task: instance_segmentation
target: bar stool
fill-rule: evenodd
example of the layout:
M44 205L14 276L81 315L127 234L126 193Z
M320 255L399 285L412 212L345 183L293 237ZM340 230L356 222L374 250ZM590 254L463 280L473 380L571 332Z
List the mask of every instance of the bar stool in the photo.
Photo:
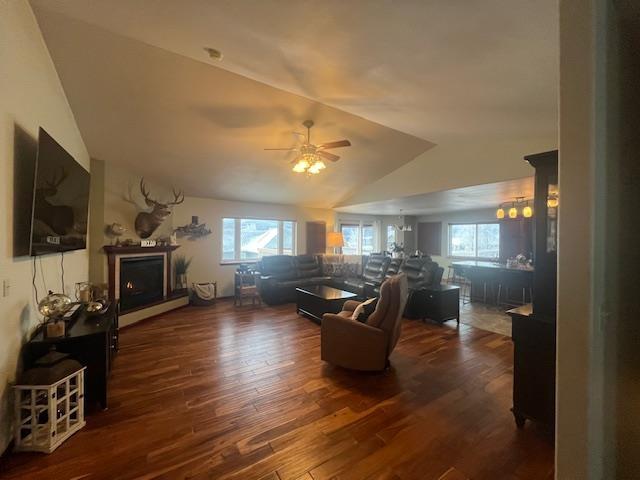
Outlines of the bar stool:
M527 291L531 302L532 298L532 275L526 273L521 271L510 271L502 270L497 278L499 279L497 301L498 305L505 305L509 306L524 305L527 301ZM521 301L516 303L509 300L515 300L509 298L509 292L516 289L520 290L522 294Z
M482 271L478 269L470 269L466 272L466 276L470 284L469 301L470 302L474 301L472 296L474 287L482 286L482 299L483 303L487 303L487 292L489 288L493 293L493 277L489 274Z
M461 287L460 288L460 297L464 304L468 304L471 300L471 285L466 275L466 271L463 266L455 265L450 265L448 268L447 279L447 283Z
M449 265L447 269L447 276L446 283L454 285L460 285L466 281L464 275L464 271L463 267L456 265Z

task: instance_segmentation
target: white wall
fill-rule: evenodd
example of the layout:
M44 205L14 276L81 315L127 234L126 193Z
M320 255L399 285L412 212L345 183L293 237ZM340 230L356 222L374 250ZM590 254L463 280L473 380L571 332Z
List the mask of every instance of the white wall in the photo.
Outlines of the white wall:
M457 141L453 144L436 146L384 177L359 189L349 198L342 202L337 206L348 206L458 188L521 178L532 176L534 172L532 167L523 159L524 155L551 150L557 148L557 137L552 135L538 139L512 139L470 138L466 141Z
M39 126L43 127L86 168L90 168L89 157L30 6L26 0L1 0L0 5L0 210L3 214L0 226L0 281L11 281L10 294L6 297L0 297L0 452L4 451L10 438L12 394L10 382L14 381L19 364L19 354L21 346L37 324L40 316L36 313L31 283L32 260L26 257L13 258L13 227L14 215L29 215L30 206L14 205L14 136L17 131L23 131L30 137L37 138ZM39 262L37 283L40 297L44 296L46 288L59 291L61 287L60 255L42 257L42 276ZM66 290L72 290L74 283L88 279L88 252L84 250L64 255Z
M213 231L211 235L198 240L178 239L181 246L173 255L183 255L194 260L187 274L189 283L214 281L218 281L218 296L233 296L233 276L238 265L221 264L222 217L244 217L297 221L297 230L296 241L297 253L306 253L306 221L326 221L328 231L332 230L334 222L334 211L326 209L317 209L284 205L250 203L191 197L187 197L184 203L176 207L173 214L173 223L175 227L191 223L191 216L198 215L200 223L205 223Z
M417 222L442 222L441 256L432 255L432 259L445 269L444 275L447 276L447 269L452 262L448 255L448 223L455 223L496 222L495 209L482 209L480 210L461 211L447 212L439 214L420 216L417 218Z
M640 68L638 60L639 2L560 0L560 125L559 188L560 192L558 270L556 468L556 478L604 479L615 478L638 478L640 433L640 391L637 372L640 362L637 289L638 249L629 247L637 244L639 236L635 220L639 209L638 127Z

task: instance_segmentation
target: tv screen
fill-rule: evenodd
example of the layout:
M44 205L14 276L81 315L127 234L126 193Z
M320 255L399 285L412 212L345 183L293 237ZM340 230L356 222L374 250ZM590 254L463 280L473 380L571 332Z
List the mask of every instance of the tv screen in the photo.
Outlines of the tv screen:
M43 129L40 127L38 142L32 211L31 236L31 256L57 252L62 252L86 248L90 178L89 172L85 169Z

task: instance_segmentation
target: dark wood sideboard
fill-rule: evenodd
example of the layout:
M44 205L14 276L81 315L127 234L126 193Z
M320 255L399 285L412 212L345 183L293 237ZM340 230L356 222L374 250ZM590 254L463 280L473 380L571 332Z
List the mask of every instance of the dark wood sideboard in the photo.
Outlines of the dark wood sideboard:
M514 348L513 412L517 426L522 428L527 419L537 421L550 431L554 430L555 416L556 314L557 229L558 207L557 203L558 191L558 150L524 157L535 169L534 226L535 230L534 249L535 269L533 283L533 303L508 311L512 318L512 336Z
M28 343L23 347L23 358L25 369L31 367L36 359L47 353L53 345L57 351L70 354L83 365L87 367L85 378L85 400L87 404L96 402L104 409L108 408L107 397L107 384L114 357L118 350L118 313L116 303L112 303L104 314L92 316L88 315L86 311L82 310L68 324L65 337L48 338L44 335L43 328L39 329Z

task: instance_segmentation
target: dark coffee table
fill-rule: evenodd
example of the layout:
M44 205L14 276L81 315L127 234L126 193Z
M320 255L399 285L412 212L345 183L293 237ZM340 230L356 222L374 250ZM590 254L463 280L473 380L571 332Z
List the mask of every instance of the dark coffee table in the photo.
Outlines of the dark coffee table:
M309 317L317 323L321 322L323 313L336 313L340 312L345 301L351 299L355 299L359 296L353 293L322 285L317 285L313 286L296 288L297 302L297 314L303 314Z

